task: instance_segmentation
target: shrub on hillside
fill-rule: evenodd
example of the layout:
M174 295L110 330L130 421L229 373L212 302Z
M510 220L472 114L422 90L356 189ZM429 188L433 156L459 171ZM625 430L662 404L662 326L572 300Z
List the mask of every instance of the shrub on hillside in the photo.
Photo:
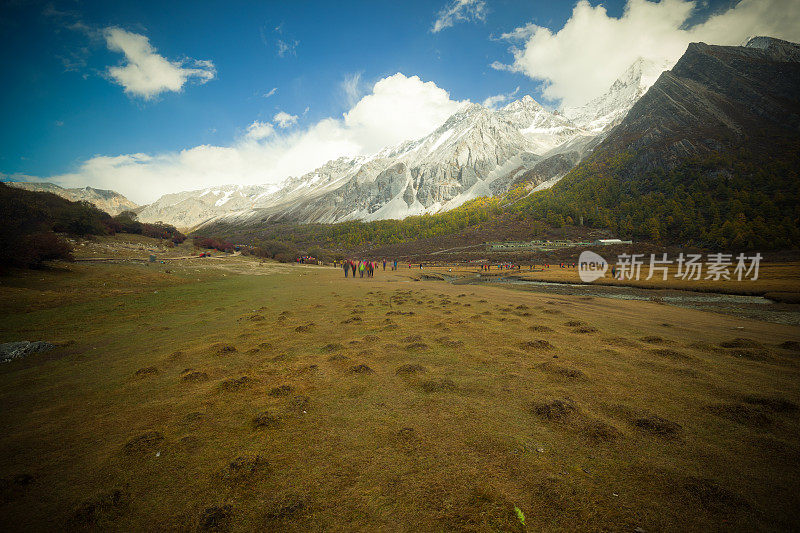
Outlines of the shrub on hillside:
M25 257L26 266L36 268L41 266L44 261L59 260L73 261L72 247L66 240L51 232L28 235L24 241L25 249L22 255Z
M107 230L112 234L119 232L133 234L140 234L147 237L172 240L176 245L181 243L187 238L173 226L162 222L146 223L139 222L135 213L131 211L125 211L110 219L107 223Z
M299 251L295 245L279 241L266 241L257 243L257 245L246 248L243 252L248 255L252 255L256 257L268 259L274 259L281 262L294 262L300 255Z
M116 232L134 234L141 234L141 224L137 219L137 215L131 211L125 211L115 216L114 216L110 222L116 229Z
M177 240L178 244L187 238L182 234L173 226L158 222L156 223L141 223L141 235L153 238Z
M29 191L11 187L0 182L0 266L12 266L31 267L40 266L43 261L54 259L71 259L71 249L68 243L55 234L62 233L87 237L94 235L125 233L143 234L157 238L170 239L178 244L187 238L172 226L160 223L142 224L136 220L136 214L129 211L113 217L88 202L73 202L47 192Z
M313 257L319 260L324 262L328 262L332 261L333 255L326 250L318 246L312 246L307 253L308 256Z
M285 252L278 252L274 257L274 259L282 263L286 263L293 262L297 259L297 254L292 254Z
M57 260L63 260L70 261L74 260L72 254L72 246L64 239L52 232L39 232L31 234L24 234L13 236L6 235L0 248L0 267L40 268L44 261Z
M232 253L234 249L234 245L230 242L212 237L194 237L193 243L195 247L209 249L215 249L222 252Z

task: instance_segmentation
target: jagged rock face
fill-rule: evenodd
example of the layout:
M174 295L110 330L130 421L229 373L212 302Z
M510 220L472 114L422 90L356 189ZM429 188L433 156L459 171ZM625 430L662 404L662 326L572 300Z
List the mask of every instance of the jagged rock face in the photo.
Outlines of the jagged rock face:
M276 186L248 186L226 185L213 188L165 195L152 204L145 206L138 214L139 221L148 222L154 222L158 221L174 225L180 228L190 228L203 221L224 213L238 212L252 208L259 198L272 192Z
M669 170L687 159L745 143L755 134L770 128L780 135L800 133L800 46L776 39L756 38L743 47L714 46L693 42L671 71L663 73L652 87L632 108L621 124L613 130L597 149L597 157L624 151L634 155L627 165L627 174L632 180L639 173L658 168Z
M531 144L532 151L537 154L543 155L577 138L594 135L587 128L580 125L558 112L549 112L529 96L525 96L520 100L509 104L498 112L499 116L515 126Z
M511 185L530 185L537 186L549 180L556 180L567 174L580 160L580 156L578 152L573 151L565 153L558 154L551 156L540 161L531 169L523 173L514 179Z
M95 189L90 187L80 188L71 188L67 189L51 183L13 182L8 182L7 185L13 186L31 191L44 192L50 192L62 197L71 201L88 201L100 209L112 215L115 215L127 210L134 210L138 208L137 204L131 201L124 196L114 191L108 190Z

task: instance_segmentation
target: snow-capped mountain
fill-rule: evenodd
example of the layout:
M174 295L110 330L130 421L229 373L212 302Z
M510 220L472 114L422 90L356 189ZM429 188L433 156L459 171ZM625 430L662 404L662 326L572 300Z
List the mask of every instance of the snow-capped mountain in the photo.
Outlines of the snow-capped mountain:
M280 186L274 184L259 186L226 185L200 190L183 192L164 195L155 202L144 207L138 214L139 221L148 222L154 222L158 221L174 225L183 228L191 227L202 221L231 212L236 212L252 208L262 198L274 192Z
M214 220L237 224L257 224L272 220L331 223L349 220L380 220L450 210L476 197L500 194L521 181L532 187L546 181L552 185L588 153L626 114L658 76L665 65L639 59L619 78L605 95L579 108L549 111L528 95L496 111L477 104L465 105L429 135L386 148L370 156L345 157L330 161L321 167L300 177L291 177L276 185L254 186L229 186L166 195L142 210L139 216L142 221L159 220L187 229Z
M638 58L612 85L608 92L580 107L568 107L563 109L564 116L577 126L585 130L596 133L606 131L621 122L633 105L656 81L662 72L669 69L675 63L670 61L658 61L642 58Z
M452 116L441 126L424 138L381 152L361 166L353 178L335 191L290 206L292 211L302 219L329 222L354 219L371 220L395 218L449 209L473 198L492 194L490 183L505 172L509 172L524 165L524 157L533 155L532 146L516 127L492 111L478 104L472 104ZM287 212L282 206L280 212Z

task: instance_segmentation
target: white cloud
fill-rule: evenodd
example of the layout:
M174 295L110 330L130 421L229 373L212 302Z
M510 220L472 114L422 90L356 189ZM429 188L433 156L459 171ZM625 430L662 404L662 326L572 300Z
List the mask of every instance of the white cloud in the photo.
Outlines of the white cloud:
M278 56L283 57L287 55L296 55L296 48L299 44L299 41L295 40L288 40L278 39L276 42Z
M510 32L507 32L500 35L499 39L491 38L494 40L506 40L513 42L527 41L535 32L539 27L533 23L528 23L524 26L518 27Z
M289 114L288 112L280 111L273 116L273 122L277 124L281 128L285 129L295 124L298 120L298 116Z
M0 171L0 182L42 182L46 181L39 177L20 173L7 174Z
M431 82L422 82L418 76L406 77L401 72L378 81L374 86L372 93L365 96L344 116L344 122L352 138L369 153L404 140L420 137L432 131L460 108L463 103L451 100L448 93Z
M248 128L246 134L246 139L254 141L257 141L265 139L269 137L275 133L274 127L269 123L254 121Z
M358 101L361 95L361 92L359 87L361 78L361 71L350 75L346 75L341 84L342 91L344 92L347 99L347 103L351 107Z
M118 191L137 203L148 203L166 193L197 189L226 183L253 184L275 183L289 176L301 175L337 157L371 154L383 147L428 134L465 103L451 100L448 93L431 82L424 82L415 76L408 77L399 73L376 82L372 90L339 119L328 118L301 130L278 134L271 123L254 121L240 137L228 146L201 145L180 151L157 154L136 153L113 156L97 156L81 163L74 172L42 178L66 187L90 186Z
M215 65L209 60L198 60L170 61L158 54L145 36L114 27L108 27L103 32L109 50L124 53L125 61L122 66L109 67L108 74L114 81L123 87L126 94L148 100L166 91L179 92L190 78L202 84L216 77ZM188 63L194 64L192 68L183 66Z
M554 32L547 28L531 24L516 29L501 36L511 42L525 41L521 48L512 47L513 64L492 63L492 68L518 71L544 83L543 95L554 102L560 100L566 105L580 105L605 92L618 76L639 57L656 61L677 61L690 42L702 41L710 44L739 45L751 35L767 35L797 42L800 38L800 3L795 0L742 0L731 8L711 15L704 21L689 27L687 22L701 3L690 0L663 0L656 2L645 0L628 0L621 18L610 17L602 4L593 7L587 0L581 0L575 5L571 17L560 30Z
M277 91L277 87L273 87L271 90L264 94L263 95L264 98L268 98L274 95Z
M494 95L486 98L481 105L494 110L503 104L512 100L516 96L520 89L518 86L516 89L510 93Z
M488 10L485 0L453 0L439 11L436 19L431 30L432 33L437 33L458 23L464 22L481 21L485 21Z

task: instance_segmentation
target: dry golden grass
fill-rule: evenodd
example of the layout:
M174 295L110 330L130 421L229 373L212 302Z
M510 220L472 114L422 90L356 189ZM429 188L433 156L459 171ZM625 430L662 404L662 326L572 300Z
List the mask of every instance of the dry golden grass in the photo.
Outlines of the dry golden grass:
M344 279L338 270L308 267L277 268L263 276L234 273L250 271L233 257L232 270L200 269L188 261L170 274L145 266L96 265L1 281L8 301L0 319L0 340L52 340L63 347L0 366L0 521L7 529L228 530L496 531L501 530L789 530L797 527L800 504L800 329L644 302L543 295L483 286L460 286L437 282L404 282L404 275L378 272L375 279ZM66 286L75 297L51 297ZM515 506L526 515L525 527L515 517Z

